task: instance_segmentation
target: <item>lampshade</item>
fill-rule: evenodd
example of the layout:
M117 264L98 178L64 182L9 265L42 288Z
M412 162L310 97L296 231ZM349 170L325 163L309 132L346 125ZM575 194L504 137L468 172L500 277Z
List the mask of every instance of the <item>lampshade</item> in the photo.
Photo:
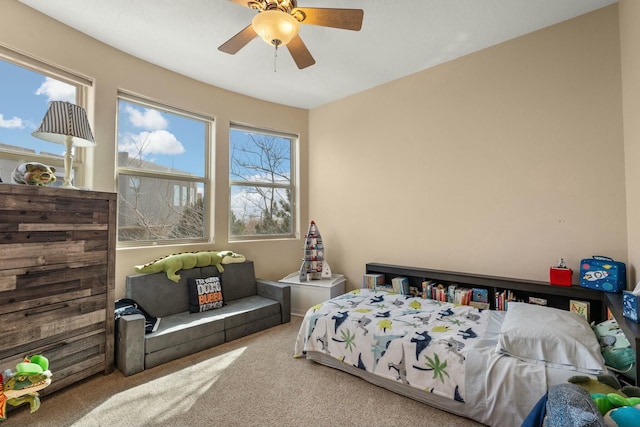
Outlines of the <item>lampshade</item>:
M85 147L96 146L90 127L85 110L81 107L70 102L56 101L52 101L38 129L32 133L33 136L47 141L65 145L65 157L64 161L65 169L65 179L62 188L76 188L71 184L72 156L72 146Z
M32 133L33 137L60 144L66 144L69 138L73 146L83 147L96 146L90 127L85 110L81 107L70 102L56 101L52 101L38 129Z
M277 10L266 10L257 14L252 21L252 27L256 32L267 44L276 46L288 44L298 33L299 29L299 22L293 16L288 13Z

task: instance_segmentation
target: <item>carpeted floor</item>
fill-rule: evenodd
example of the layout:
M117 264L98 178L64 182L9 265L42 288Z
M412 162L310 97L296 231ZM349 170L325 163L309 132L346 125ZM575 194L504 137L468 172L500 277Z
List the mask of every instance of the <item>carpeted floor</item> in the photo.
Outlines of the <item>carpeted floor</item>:
M343 426L395 426L399 427L438 426L482 426L477 423L433 408L390 392L348 374L301 359L292 358L294 342L302 318L293 316L291 322L160 366L126 378L118 370L106 376L97 375L83 382L43 397L40 409L31 415L26 404L9 413L2 427L19 426L123 426L304 426L308 427Z

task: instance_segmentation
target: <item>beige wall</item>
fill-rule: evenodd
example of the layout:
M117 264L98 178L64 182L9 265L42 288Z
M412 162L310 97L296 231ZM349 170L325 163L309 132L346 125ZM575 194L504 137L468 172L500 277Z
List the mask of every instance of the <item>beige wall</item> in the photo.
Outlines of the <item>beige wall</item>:
M304 235L309 220L316 220L327 246L327 255L334 272L347 274L349 288L359 287L365 262L374 261L543 280L547 280L549 266L562 256L577 271L580 258L602 253L638 266L640 259L640 200L637 195L639 173L631 168L640 148L640 126L632 122L640 102L637 83L638 55L631 46L639 37L631 22L640 15L633 0L620 1L620 30L616 5L528 35L313 110L309 111L271 104L205 85L125 55L50 19L13 0L3 0L0 15L0 43L94 79L92 123L98 144L93 153L94 189L114 191L116 90L120 88L216 117L214 161L216 166L215 210L227 212L228 126L232 120L301 134L301 151L301 191L301 231ZM216 248L236 250L255 260L259 275L274 280L299 268L302 244L300 240L228 244L225 215L216 217ZM133 272L132 266L175 250L195 250L203 247L156 248L119 250L117 257L117 297L122 296L125 275Z
M300 148L301 169L307 168L308 111L264 102L200 83L137 59L107 46L39 13L15 0L2 0L0 7L0 43L19 51L86 76L95 81L91 96L93 103L88 108L97 145L89 162L94 171L92 188L101 191L114 191L116 145L116 94L118 89L123 89L185 109L215 116L215 148L211 151L216 170L215 181L215 211L223 213L216 216L215 225L216 234L214 245L168 247L118 250L116 264L116 298L124 296L124 276L134 273L133 266L172 252L205 249L229 249L242 253L255 262L258 276L270 279L278 279L299 268L302 254L302 243L300 239L271 242L229 244L227 231L228 193L228 136L229 122L234 121L300 135ZM301 197L300 206L304 225L307 217L307 178L304 174L300 180Z
M601 254L627 261L627 234L618 16L615 5L324 106L310 111L310 216L320 226L333 272L346 273L350 289L360 285L365 263L371 261L548 281L548 269L562 256L575 271L581 258Z
M640 40L640 27L638 23L640 19L640 2L633 0L620 0L619 5L620 35L622 66L623 120L626 182L628 242L630 281L629 287L632 288L640 279L638 271L640 264L640 170L638 166L640 155L640 54L638 47Z

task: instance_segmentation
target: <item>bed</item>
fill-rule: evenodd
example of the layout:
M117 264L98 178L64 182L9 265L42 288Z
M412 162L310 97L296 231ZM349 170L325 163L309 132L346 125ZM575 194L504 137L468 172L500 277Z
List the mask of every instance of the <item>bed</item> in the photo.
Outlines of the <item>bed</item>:
M358 376L374 384L440 409L496 427L518 427L550 386L567 382L569 376L602 373L605 369L598 341L586 320L568 311L524 303L510 302L507 311L484 310L465 305L457 305L419 297L363 288L336 297L310 308L304 317L295 342L294 357L305 358Z

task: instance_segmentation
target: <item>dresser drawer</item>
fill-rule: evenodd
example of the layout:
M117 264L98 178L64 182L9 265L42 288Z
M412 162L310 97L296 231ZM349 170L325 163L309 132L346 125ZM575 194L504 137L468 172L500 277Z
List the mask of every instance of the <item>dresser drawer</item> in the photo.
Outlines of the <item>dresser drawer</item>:
M19 354L30 349L45 348L52 343L63 341L76 335L80 335L95 330L105 330L106 324L106 301L103 295L96 295L27 309L5 314L0 317L3 332L0 336L0 360L15 354Z

